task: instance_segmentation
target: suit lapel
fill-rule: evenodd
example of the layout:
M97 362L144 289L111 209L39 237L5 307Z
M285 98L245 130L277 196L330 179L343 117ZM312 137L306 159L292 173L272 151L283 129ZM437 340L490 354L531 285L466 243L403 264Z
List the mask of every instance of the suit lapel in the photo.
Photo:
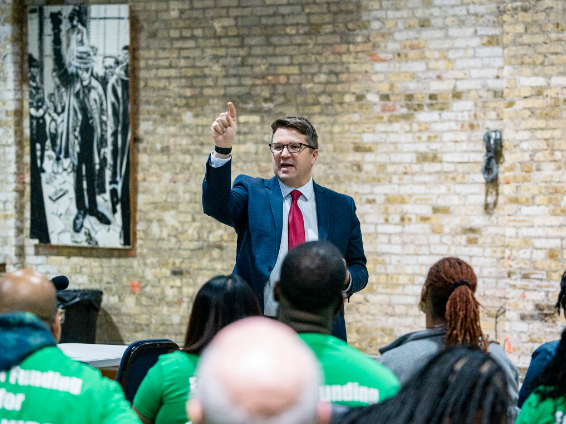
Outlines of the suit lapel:
M272 179L265 181L266 192L269 198L275 229L275 258L277 257L281 240L282 231L283 213L283 198L277 178L273 177Z
M318 236L319 240L328 240L329 224L330 215L329 210L329 198L325 188L313 182L315 197L317 214L318 228Z

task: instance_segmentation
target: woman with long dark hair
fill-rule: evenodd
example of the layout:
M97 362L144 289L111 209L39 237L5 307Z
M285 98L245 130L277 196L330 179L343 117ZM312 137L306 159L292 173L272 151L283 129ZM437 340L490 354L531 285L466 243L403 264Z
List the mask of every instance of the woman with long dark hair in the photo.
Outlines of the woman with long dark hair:
M420 371L413 375L396 396L377 404L353 410L339 420L341 424L505 424L510 400L507 388L505 372L490 355L477 349L466 347L458 347L442 351L431 359Z
M547 423L552 424L565 422L566 416L566 331L564 328L555 354L540 374L535 379L533 384L536 389L532 392L523 405L516 424L540 424Z
M240 277L236 275L216 276L203 285L195 297L189 320L184 347L179 351L161 356L155 366L151 368L139 387L133 402L134 409L144 424L185 424L187 420L185 406L190 390L195 390L197 382L194 375L199 355L217 333L226 326L242 318L260 315L261 311L257 299L248 284Z
M436 262L430 269L423 286L419 308L426 315L426 329L406 334L387 346L380 349L381 356L378 360L397 376L402 386L435 354L447 347L464 345L477 350L490 353L494 360L506 371L509 395L515 405L518 395L518 369L507 357L503 349L496 343L488 341L482 331L480 323L479 303L475 297L477 282L476 274L469 264L459 258L449 257ZM513 423L518 411L514 406L509 409L509 421Z

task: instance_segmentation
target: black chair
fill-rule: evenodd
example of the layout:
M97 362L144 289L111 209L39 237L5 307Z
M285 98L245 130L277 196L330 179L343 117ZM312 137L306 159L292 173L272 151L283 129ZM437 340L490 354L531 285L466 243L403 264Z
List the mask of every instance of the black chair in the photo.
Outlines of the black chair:
M179 345L168 339L150 339L137 341L129 345L125 351L123 356L117 373L116 380L122 387L127 400L132 403L139 386L149 370L157 361L160 355L170 353L179 349Z

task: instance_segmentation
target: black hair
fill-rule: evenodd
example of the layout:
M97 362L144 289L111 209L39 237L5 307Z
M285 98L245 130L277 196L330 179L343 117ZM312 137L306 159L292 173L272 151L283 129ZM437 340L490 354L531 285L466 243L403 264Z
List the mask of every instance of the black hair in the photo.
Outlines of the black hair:
M273 122L271 126L272 130L272 140L275 133L277 129L282 128L292 128L296 130L301 134L305 135L305 140L309 146L310 146L314 149L318 149L318 136L314 127L306 118L302 117L298 117L290 116L291 117L280 118Z
M474 423L489 424L502 424L506 422L507 410L511 402L508 392L505 372L487 353L461 346L443 350L432 358L426 365L403 386L396 396L381 403L351 411L341 423L346 424L443 424L447 423L470 424Z
M560 341L557 348L556 353L543 370L533 382L532 386L536 388L533 392L539 396L539 401L541 402L548 398L555 399L566 396L566 363L564 359L566 356L566 327L562 332Z
M250 316L259 316L261 312L258 301L249 285L242 277L233 274L228 276L220 275L211 279L201 287L194 300L189 320L184 346L182 350L188 353L199 354L222 328L237 320Z
M30 53L28 53L28 67L31 68L39 68L40 66L39 61Z
M560 315L560 310L561 308L566 318L566 271L562 274L560 285L560 290L557 301L555 307L557 310L558 315Z
M340 251L332 244L326 241L315 241L298 245L289 252L282 265L279 285L281 293L294 307L302 311L315 312L323 308L335 306L340 299L346 276L346 268Z

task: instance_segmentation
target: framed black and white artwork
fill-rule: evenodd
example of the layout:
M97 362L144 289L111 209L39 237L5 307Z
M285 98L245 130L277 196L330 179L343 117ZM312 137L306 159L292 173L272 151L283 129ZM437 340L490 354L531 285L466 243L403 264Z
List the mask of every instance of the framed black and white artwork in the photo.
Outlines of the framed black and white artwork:
M30 237L54 245L99 247L104 248L131 248L130 139L130 40L129 7L125 5L32 6L28 10L28 45L30 140Z

